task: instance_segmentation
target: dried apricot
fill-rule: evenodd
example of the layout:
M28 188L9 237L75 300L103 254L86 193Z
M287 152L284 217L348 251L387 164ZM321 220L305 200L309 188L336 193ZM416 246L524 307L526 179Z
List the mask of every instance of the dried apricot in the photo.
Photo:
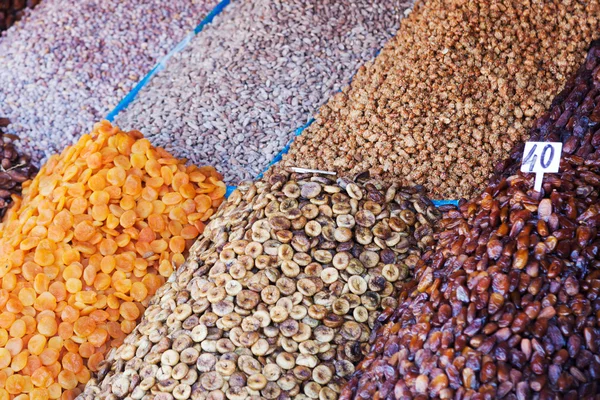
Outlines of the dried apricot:
M92 135L83 135L76 144L50 159L31 183L23 185L23 199L14 199L9 221L0 226L0 254L9 254L6 268L0 268L0 385L0 400L12 395L15 399L73 398L90 378L90 371L97 371L106 350L122 343L127 333L132 332L144 308L141 303L156 292L175 267L183 264L183 254L221 200L218 190L223 184L213 168L186 167L183 160L176 160L163 149L156 149L136 131L125 133L105 122L95 125Z

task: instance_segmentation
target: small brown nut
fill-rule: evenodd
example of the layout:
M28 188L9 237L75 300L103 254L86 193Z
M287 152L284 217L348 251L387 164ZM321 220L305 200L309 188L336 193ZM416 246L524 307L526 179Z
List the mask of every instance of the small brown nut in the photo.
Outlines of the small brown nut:
M299 324L296 320L288 318L279 324L279 328L282 335L286 337L291 337L298 333L299 329Z
M332 379L333 375L333 373L330 368L324 365L317 365L313 370L312 375L312 379L316 382L321 385L325 385Z
M196 368L197 368L199 372L207 372L213 370L215 364L216 364L217 360L214 354L208 353L202 353L198 358L196 364Z
M354 373L355 369L354 365L349 361L347 360L338 360L334 362L334 363L337 375L344 378L351 376Z
M243 290L239 292L236 298L236 304L243 309L248 310L253 310L258 304L260 300L259 294L253 291L249 290Z
M302 354L306 354L315 355L319 353L319 346L315 341L311 340L307 340L299 344L299 350Z
M300 354L296 357L295 361L297 365L303 366L311 369L315 367L318 363L318 359L315 355L307 354Z
M352 230L348 228L343 227L339 227L337 228L336 228L333 234L334 238L337 242L347 242L351 240L352 238Z
M261 374L256 374L249 376L247 379L247 384L250 389L255 390L261 390L266 387L266 386L268 382L265 376Z
M191 347L184 350L180 353L180 361L188 365L191 365L195 364L199 356L199 351L195 348Z
M292 337L293 340L299 343L300 343L307 340L311 337L312 333L312 331L309 325L302 323L300 323L298 327L298 332L294 335Z
M320 342L325 343L330 342L334 339L335 332L332 328L322 325L319 326L313 329L313 334L315 339Z
M268 399L278 399L281 394L281 390L278 385L274 382L269 382L264 389L260 392L263 398Z
M308 221L304 227L305 232L308 236L312 237L316 237L320 235L322 231L321 223L320 225L317 221L311 220L313 221Z
M348 301L344 299L340 298L336 299L332 305L332 311L337 315L343 316L344 315L348 314L348 313L350 309L350 305Z
M288 370L289 370L293 369L296 364L296 362L295 357L291 354L286 352L282 352L277 355L276 360L277 365L283 369Z
M292 309L289 313L289 317L292 318L296 320L302 320L308 313L307 307L297 304L292 307Z
M367 321L369 316L369 312L368 311L365 307L361 306L354 308L353 315L354 319L358 322L363 323Z
M313 296L317 291L317 286L312 280L305 278L298 280L297 285L296 285L299 292L308 297Z
M253 317L259 321L259 323L260 327L264 328L270 325L271 321L270 313L266 311L262 310L263 311L259 310L259 311L254 312Z
M335 268L330 267L325 269L321 272L320 276L322 280L325 284L330 284L338 280L339 278L339 273L337 269Z
M251 349L252 353L257 356L262 356L266 355L269 350L269 344L266 339L260 338L252 345Z
M174 366L178 364L179 360L179 354L175 350L169 349L162 354L161 358L161 362L163 365Z
M189 399L191 394L191 386L188 384L181 383L176 386L173 389L172 393L174 398L178 400L180 400Z
M352 321L346 321L342 326L340 333L344 339L349 340L358 341L360 338L362 333L362 329L359 323Z
M281 347L285 352L292 353L292 354L297 352L298 348L298 343L291 338L284 337L280 337L279 339L279 343Z
M258 332L254 331L255 332L244 332L238 337L238 341L241 346L246 348L250 348L252 346L259 340L260 336Z
M382 275L387 281L392 282L396 282L399 278L400 280L400 270L396 265L392 264L386 264L383 268L381 274L382 272Z
M362 277L357 275L352 275L348 280L348 287L351 292L358 295L361 295L367 291L367 282Z
M212 310L217 316L222 317L232 313L234 310L234 304L232 301L226 300L222 300L215 303L212 306Z
M293 374L294 373L288 373L277 380L277 383L280 388L284 391L288 392L294 388L297 384L296 380Z
M319 400L333 400L337 399L339 395L337 394L340 392L337 392L329 387L324 387L320 390L319 395Z
M354 183L349 183L346 187L346 191L350 197L357 200L361 200L363 198L363 194L362 191L359 186Z
M270 317L273 322L279 323L284 321L288 318L289 314L286 308L285 308L281 306L274 306L270 311Z
M281 372L281 367L279 367L279 365L272 363L268 363L270 364L266 364L263 368L262 373L268 381L273 382L277 381L281 375L282 371Z
M186 376L189 371L189 366L184 363L178 363L173 369L172 374L172 378L177 380L181 380L182 379Z
M264 303L269 304L275 304L280 297L280 293L279 289L275 286L273 285L269 285L261 291L261 297Z
M229 338L222 338L217 340L215 345L216 351L222 354L223 354L235 351L235 347L236 347Z
M232 375L235 371L236 367L236 365L233 361L227 360L219 360L215 365L215 371L222 376L228 376Z
M214 371L210 371L212 372L207 372L202 374L200 378L200 382L203 388L210 391L220 389L223 387L224 381L221 375Z
M332 263L335 268L339 270L345 270L349 264L352 257L349 253L345 252L339 252L332 258Z
M312 304L308 309L308 315L312 318L316 320L320 320L324 319L328 312L326 307L322 305L316 304Z
M322 388L319 384L313 381L311 381L304 386L304 391L305 395L311 398L317 399Z

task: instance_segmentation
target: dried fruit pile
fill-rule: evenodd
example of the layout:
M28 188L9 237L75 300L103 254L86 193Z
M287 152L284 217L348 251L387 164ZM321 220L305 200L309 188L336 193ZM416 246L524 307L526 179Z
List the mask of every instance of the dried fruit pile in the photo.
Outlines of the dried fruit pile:
M411 8L414 0L290 0L282 1L260 0L235 0L179 54L140 93L129 107L117 116L116 122L124 128L142 126L144 133L153 143L193 162L209 158L232 184L255 178L294 135L294 130L307 121L329 97L345 85L362 63L370 60L398 28L402 12Z
M102 119L117 105L148 71L198 24L217 4L219 0L137 0L133 3L116 0L43 0L18 23L1 35L0 45L0 114L11 119L8 132L20 136L17 147L21 152L30 154L35 163L42 163L52 155L75 143L81 135L91 131L95 121ZM126 129L135 129L141 125L129 125ZM204 158L197 157L196 162L204 162Z
M564 2L557 0L539 2L501 1L428 0L420 3L402 23L396 36L373 62L360 69L350 87L332 98L321 110L316 122L294 141L289 154L281 164L349 173L368 170L387 179L402 179L404 184L423 184L432 198L453 199L469 196L486 186L494 163L505 158L515 144L524 140L536 117L549 107L552 98L583 60L589 42L600 37L599 0Z
M3 133L1 129L5 127L10 123L6 118L0 118L0 218L3 216L11 201L11 195L19 195L21 191L23 183L34 176L37 170L30 162L29 156L20 156L15 148L13 143L17 138L16 136Z
M419 263L418 281L406 287L399 307L372 337L373 352L363 360L340 398L372 399L449 398L566 399L597 398L600 393L600 326L598 320L600 284L598 267L600 211L600 42L595 42L585 63L554 102L549 112L537 120L532 131L532 138L545 141L562 141L564 145L560 173L546 175L542 193L533 192L533 176L516 173L494 181L483 194L444 215L441 221L436 250Z
M148 394L162 393L161 398L237 398L270 399L309 398L336 399L347 377L354 372L354 366L369 349L366 343L375 319L386 306L391 311L396 305L397 291L432 240L432 225L439 216L437 209L416 189L383 186L375 181L356 183L340 180L339 185L325 177L286 173L253 183L245 183L232 194L207 226L204 237L191 248L191 255L174 279L158 291L134 332L125 339L125 344L110 354L98 377L98 382L90 381L82 399L111 396L139 399Z
M24 190L22 202L17 199L0 226L0 277L2 281L0 292L0 399L24 393L33 398L74 398L90 377L90 371L96 371L107 350L120 345L127 334L132 331L150 298L176 267L183 263L185 250L204 228L204 223L223 199L226 187L212 167L188 167L162 149L156 149L137 131L125 133L105 121L96 125L91 135L84 135L77 144L52 157L35 178Z

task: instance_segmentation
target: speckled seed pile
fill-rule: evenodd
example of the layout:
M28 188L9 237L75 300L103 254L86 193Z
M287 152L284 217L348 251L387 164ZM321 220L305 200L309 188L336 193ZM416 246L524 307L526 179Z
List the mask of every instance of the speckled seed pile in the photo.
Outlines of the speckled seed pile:
M140 399L151 393L162 399L336 399L347 377L353 373L355 365L369 349L366 342L376 319L385 307L390 311L396 306L398 290L410 275L410 270L431 242L432 226L440 213L417 189L383 185L376 181L354 183L343 180L339 184L321 176L273 175L270 180L242 184L227 200L207 226L203 238L192 247L190 257L176 273L176 278L159 290L136 330L125 340L125 344L108 356L109 362L100 368L99 381L88 385L82 399L107 398L125 398Z
M552 98L583 59L589 42L600 35L599 0L526 2L515 0L501 1L431 0L422 2L402 24L396 36L373 62L360 69L351 86L332 98L321 110L316 123L295 141L283 164L328 170L349 171L370 171L391 179L401 179L407 183L423 184L434 199L458 199L484 187L495 163L505 158L514 144L525 139L535 117L549 106Z
M293 136L293 131L306 122L328 97L347 83L360 64L372 58L397 29L404 10L412 4L412 0L366 0L350 1L296 0L282 1L260 0L240 0L231 4L218 19L193 40L189 47L180 55L139 94L137 100L115 120L125 128L143 126L145 135L154 143L181 157L194 161L208 159L221 170L229 183L236 183L243 179L254 179Z
M74 143L79 136L91 131L94 122L104 118L157 61L183 39L216 4L218 0L138 0L133 3L114 0L44 0L33 12L6 32L0 41L0 114L13 121L8 131L22 138L18 145L19 151L29 154L38 162Z
M126 133L104 121L96 125L92 134L82 136L76 145L67 147L61 155L52 156L34 179L25 184L22 201L16 199L0 228L0 398L41 399L73 399L98 367L109 348L119 346L136 325L151 297L177 267L183 264L185 252L204 228L204 223L223 200L225 185L212 167L186 166L162 149L154 147L136 131Z
M600 42L596 42L583 66L553 103L549 112L535 122L532 137L539 141L564 142L560 173L545 176L542 192L533 192L533 174L516 173L493 182L483 194L444 214L435 251L418 266L418 281L404 291L400 306L371 338L373 352L357 367L357 372L343 392L342 399L541 399L597 399L600 395L600 297L600 271L598 267L600 212Z

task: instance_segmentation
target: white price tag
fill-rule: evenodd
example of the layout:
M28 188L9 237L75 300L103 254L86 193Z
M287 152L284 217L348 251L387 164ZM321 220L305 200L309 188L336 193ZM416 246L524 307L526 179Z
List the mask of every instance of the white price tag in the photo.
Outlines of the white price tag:
M559 171L560 161L562 153L562 142L526 142L524 152L521 168L521 172L536 174L534 188L535 191L541 191L543 177L544 173L555 173Z

